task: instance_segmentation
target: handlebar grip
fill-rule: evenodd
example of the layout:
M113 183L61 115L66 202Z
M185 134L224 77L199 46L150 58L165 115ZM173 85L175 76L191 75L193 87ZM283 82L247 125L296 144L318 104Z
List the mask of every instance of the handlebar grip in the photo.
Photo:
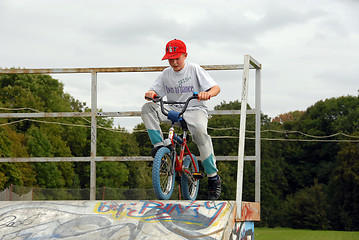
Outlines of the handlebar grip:
M154 102L158 102L160 98L156 93L155 95L154 93L153 98L145 96L145 100L146 99L150 100Z

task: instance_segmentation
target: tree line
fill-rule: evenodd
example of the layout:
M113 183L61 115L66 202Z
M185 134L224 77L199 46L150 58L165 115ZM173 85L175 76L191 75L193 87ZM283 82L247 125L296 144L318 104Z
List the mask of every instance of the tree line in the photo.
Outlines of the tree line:
M274 227L279 226L296 228L350 230L359 230L359 129L359 97L350 95L318 101L304 111L294 111L280 115L272 119L262 113L261 120L262 141L261 146L261 217L260 226ZM0 118L0 157L83 157L90 156L90 118L58 118L46 119L47 123L32 119ZM90 111L86 104L65 93L63 84L49 75L27 74L1 74L0 79L0 112L34 112L83 112ZM12 184L31 187L81 189L89 188L90 168L89 163L73 162L22 163L0 163L0 190ZM97 156L148 156L152 148L143 124L137 125L131 134L119 126L115 126L112 118L98 118L98 131ZM97 187L132 189L151 189L151 162L97 162ZM209 132L213 139L215 154L237 156L238 150L239 115L216 116L209 119ZM224 161L217 164L223 181L221 200L235 200L237 163ZM254 201L254 162L245 161L244 178L243 201ZM254 155L254 116L247 116L246 155ZM223 102L214 108L217 110L240 109L240 101ZM206 199L207 180L201 180L198 199ZM190 142L190 147L197 156L198 151L194 143ZM168 125L161 125L164 131L168 130ZM120 193L116 196L119 200L123 197ZM110 131L105 128L114 129Z

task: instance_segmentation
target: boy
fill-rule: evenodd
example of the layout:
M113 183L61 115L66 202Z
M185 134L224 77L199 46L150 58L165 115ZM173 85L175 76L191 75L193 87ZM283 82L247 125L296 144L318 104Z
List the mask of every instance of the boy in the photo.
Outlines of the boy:
M193 95L193 92L198 92L198 101L192 100L183 116L184 120L186 121L193 140L196 144L200 152L202 164L208 177L209 200L217 200L221 193L221 180L218 174L211 138L207 132L207 125L208 121L207 108L203 102L219 94L220 88L204 69L195 64L185 62L187 56L186 45L180 40L175 39L168 42L166 46L166 53L162 60L168 59L170 67L166 68L158 77L148 92L145 93L145 97L153 98L155 94L162 97L167 96L167 101L179 101L184 102L188 97ZM165 147L163 141L163 134L160 128L160 122L168 120L162 113L158 104L150 102L143 105L141 116L149 135L151 141L154 146L151 153L153 158L160 147ZM172 105L171 108L175 111L181 111L176 106Z

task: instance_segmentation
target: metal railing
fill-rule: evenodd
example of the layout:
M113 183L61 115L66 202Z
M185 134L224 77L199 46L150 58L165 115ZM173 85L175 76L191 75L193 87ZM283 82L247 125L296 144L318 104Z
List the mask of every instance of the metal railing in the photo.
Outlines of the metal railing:
M25 113L0 113L0 118L30 118L85 117L91 117L91 155L88 157L39 157L19 158L15 157L11 158L0 158L0 162L61 162L65 161L78 162L90 162L90 200L95 200L96 178L96 162L103 161L151 161L152 157L144 156L131 157L121 156L105 157L101 156L97 156L96 150L97 142L97 117L127 117L140 116L140 111L112 112L98 112L97 107L97 73L146 72L159 72L164 70L166 66L153 66L151 67L127 67L95 68L56 68L34 69L0 69L0 74L55 74L78 73L91 73L91 112L59 112ZM241 206L242 196L243 172L243 160L255 161L255 202L260 202L260 133L261 111L261 64L249 55L244 55L244 64L222 65L201 65L206 70L243 70L241 105L241 110L233 110L209 111L209 115L226 115L241 114L239 137L239 145L238 156L216 156L216 160L220 160L238 161L237 188L237 192L236 196L237 206ZM255 114L255 156L244 156L244 146L246 119L246 114ZM255 68L255 109L251 110L247 110L249 71L249 70ZM240 219L240 208L238 208L237 215Z

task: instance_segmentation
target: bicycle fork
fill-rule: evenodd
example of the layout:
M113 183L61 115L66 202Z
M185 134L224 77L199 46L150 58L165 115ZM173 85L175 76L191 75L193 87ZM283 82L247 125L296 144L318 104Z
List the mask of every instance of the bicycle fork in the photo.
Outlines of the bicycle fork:
M187 145L187 131L182 132L184 133L182 138L175 134L171 135L172 139L172 143L174 139L177 144L180 144L181 148L179 159L176 159L177 162L175 170L179 172L183 172L192 183L193 183L198 180L204 178L203 174L200 172L196 165L192 155ZM185 166L183 163L184 157L188 155L191 159L192 165L194 167L194 171L192 172L189 168L189 166Z

